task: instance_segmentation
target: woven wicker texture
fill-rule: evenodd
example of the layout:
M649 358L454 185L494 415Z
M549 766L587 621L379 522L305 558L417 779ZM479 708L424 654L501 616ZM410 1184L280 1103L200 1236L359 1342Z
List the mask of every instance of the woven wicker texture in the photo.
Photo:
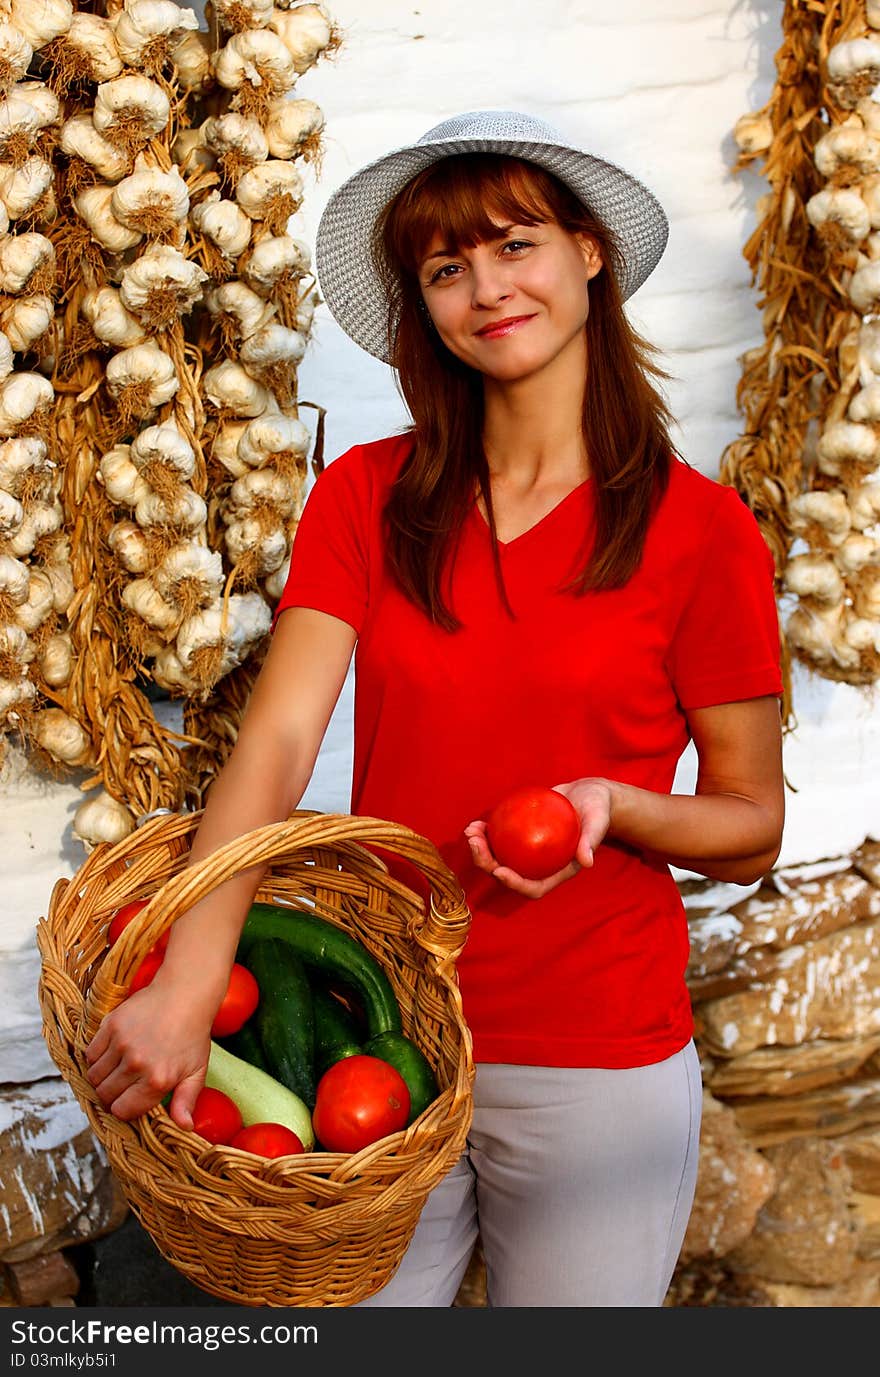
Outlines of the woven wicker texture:
M371 253L375 222L382 209L416 174L442 158L461 153L495 152L535 162L567 184L616 236L621 253L622 278L619 284L624 301L640 287L661 258L670 232L666 215L653 193L636 178L609 161L574 148L549 124L518 112L488 110L461 114L432 128L413 145L395 151L367 165L346 181L331 197L321 217L316 238L316 266L323 298L340 327L367 352L388 362L388 303Z
M158 816L114 846L98 845L71 880L58 879L36 934L41 957L40 995L44 1035L51 1055L84 1109L132 1208L165 1258L201 1289L235 1303L250 1306L349 1306L377 1291L396 1271L427 1196L462 1152L471 1116L474 1067L470 1034L463 1017L454 963L468 934L470 916L460 885L429 842L399 825L371 818L297 811L288 820L250 832L193 866L186 863L200 813ZM258 863L267 867L257 899L312 910L361 940L384 967L400 1003L404 1032L418 1043L436 1071L441 1094L411 1126L354 1154L317 1152L267 1160L207 1141L176 1126L161 1105L128 1124L106 1111L86 1078L85 1048L102 1020L125 996L129 979L147 950L180 915L229 877ZM105 933L112 915L125 901L149 896L150 902L109 949ZM431 892L428 902L390 872L398 858L414 867Z

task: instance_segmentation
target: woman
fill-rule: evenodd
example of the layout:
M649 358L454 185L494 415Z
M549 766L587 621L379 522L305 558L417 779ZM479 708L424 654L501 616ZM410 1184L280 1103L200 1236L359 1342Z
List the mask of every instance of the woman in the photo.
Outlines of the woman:
M240 833L288 815L302 797L355 648L357 670L352 811L397 820L432 839L464 885L474 920L458 969L478 1066L468 1152L431 1195L398 1273L367 1305L451 1305L480 1229L492 1306L661 1306L683 1239L696 1181L701 1093L685 970L689 945L683 906L669 864L738 884L758 879L778 856L783 818L778 637L771 559L753 517L736 495L674 456L650 347L629 327L622 304L653 270L666 244L667 220L652 194L622 169L571 146L542 121L513 112L481 111L457 117L356 173L331 199L318 227L317 262L323 297L353 340L393 365L414 424L406 433L354 448L329 465L308 496L270 649L230 758L213 787L192 850L196 861ZM209 1024L224 992L239 933L260 877L256 869L229 882L175 923L164 964L152 984L106 1017L88 1051L96 1091L120 1118L136 1117L174 1086L170 1114L186 1127L206 1069ZM498 866L486 839L486 812L517 784L550 783L574 803L582 824L575 862L541 882ZM700 762L694 796L670 794L677 762L692 739Z

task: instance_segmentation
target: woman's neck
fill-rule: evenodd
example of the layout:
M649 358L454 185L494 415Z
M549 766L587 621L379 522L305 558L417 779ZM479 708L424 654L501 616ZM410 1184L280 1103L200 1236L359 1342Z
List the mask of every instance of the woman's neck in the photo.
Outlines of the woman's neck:
M521 490L546 485L574 486L590 476L590 467L582 430L583 371L577 379L561 376L551 379L542 374L508 383L486 378L484 398L484 445L492 479Z

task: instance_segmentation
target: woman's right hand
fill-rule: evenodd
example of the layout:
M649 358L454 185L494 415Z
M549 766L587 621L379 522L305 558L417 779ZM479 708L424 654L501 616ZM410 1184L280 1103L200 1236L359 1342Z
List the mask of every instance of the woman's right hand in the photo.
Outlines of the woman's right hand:
M210 1029L217 1001L194 1001L191 982L173 981L162 968L149 985L129 996L105 1018L84 1052L90 1067L86 1075L105 1107L122 1120L135 1119L160 1102L170 1089L173 1093L168 1113L181 1128L192 1129L192 1109L204 1084L210 1048Z

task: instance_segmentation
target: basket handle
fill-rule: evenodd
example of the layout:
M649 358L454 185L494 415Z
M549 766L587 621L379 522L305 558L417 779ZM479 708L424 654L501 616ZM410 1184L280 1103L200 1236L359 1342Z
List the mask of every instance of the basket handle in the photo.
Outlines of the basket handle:
M394 852L419 868L432 888L428 906L411 924L411 937L443 963L453 961L464 945L472 918L461 885L431 842L401 824L374 817L298 810L285 819L240 835L200 861L184 867L166 881L129 928L106 955L86 995L84 1005L84 1030L87 1041L94 1035L103 1017L124 1000L133 971L144 953L178 917L240 871L265 864L299 850L313 850L341 843L373 844ZM146 824L140 836L166 828L168 818L158 818ZM201 813L194 812L188 825L194 832ZM112 859L112 850L105 857L105 864Z

